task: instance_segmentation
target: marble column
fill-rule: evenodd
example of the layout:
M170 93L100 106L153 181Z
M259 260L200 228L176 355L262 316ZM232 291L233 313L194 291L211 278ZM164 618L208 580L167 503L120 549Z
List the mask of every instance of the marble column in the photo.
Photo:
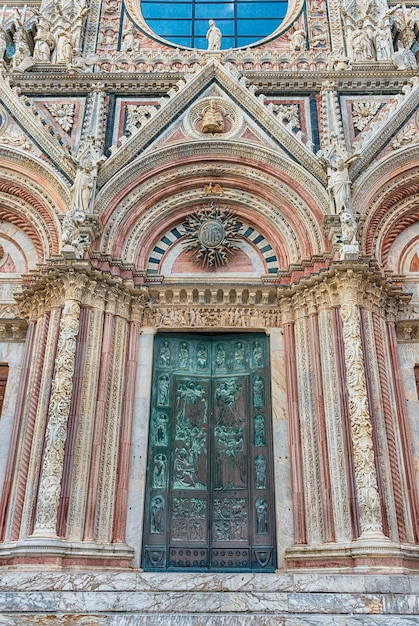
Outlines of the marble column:
M74 360L76 349L76 340L79 329L80 302L69 298L65 303L61 320L54 379L52 383L52 391L50 401L47 427L45 437L45 443L34 530L33 535L38 537L42 536L55 537L57 530L57 516L60 497L61 482L63 469L64 450L67 433L67 424L73 387Z
M359 509L359 517L361 533L361 539L372 535L378 538L384 538L382 522L380 501L375 463L371 418L369 412L361 336L360 315L357 295L358 284L347 275L340 288L342 325L347 379L347 389L349 401L349 412L354 460L355 483Z

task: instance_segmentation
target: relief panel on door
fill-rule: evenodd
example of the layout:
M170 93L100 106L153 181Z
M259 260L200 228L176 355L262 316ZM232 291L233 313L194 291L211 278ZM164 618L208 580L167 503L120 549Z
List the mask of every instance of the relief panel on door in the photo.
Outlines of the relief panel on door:
M268 340L263 335L189 335L161 334L156 337L155 350L145 513L143 567L147 570L217 571L238 569L242 571L272 571L275 567L274 540L272 453L270 414Z

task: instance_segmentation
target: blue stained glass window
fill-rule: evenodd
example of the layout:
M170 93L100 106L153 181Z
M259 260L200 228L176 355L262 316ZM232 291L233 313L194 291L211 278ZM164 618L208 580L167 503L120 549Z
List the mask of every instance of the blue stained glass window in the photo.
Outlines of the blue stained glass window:
M140 0L142 13L147 24L155 34L171 42L176 45L201 49L207 49L206 33L209 27L208 20L213 19L222 34L221 48L225 49L250 45L268 36L278 28L285 16L289 0L231 0L227 1L213 0L174 0L159 2L155 0Z

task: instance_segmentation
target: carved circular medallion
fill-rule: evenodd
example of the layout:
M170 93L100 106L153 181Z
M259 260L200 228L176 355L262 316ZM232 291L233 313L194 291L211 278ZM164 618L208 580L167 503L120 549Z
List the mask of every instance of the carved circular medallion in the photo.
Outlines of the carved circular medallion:
M200 138L229 138L235 135L241 128L243 119L241 114L231 101L218 97L207 97L198 101L191 109L185 120L185 127L188 132Z
M221 244L225 237L226 233L224 226L219 221L213 220L209 220L204 222L200 228L198 234L198 238L201 244L202 245L207 248L215 248Z

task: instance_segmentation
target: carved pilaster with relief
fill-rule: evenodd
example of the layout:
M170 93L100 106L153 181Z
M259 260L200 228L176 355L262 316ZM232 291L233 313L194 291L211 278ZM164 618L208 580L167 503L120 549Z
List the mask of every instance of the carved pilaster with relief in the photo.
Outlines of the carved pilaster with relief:
M360 317L357 295L357 288L346 276L346 280L341 286L341 315L343 326L344 351L347 375L347 389L349 400L349 415L353 448L356 491L358 500L361 537L370 534L382 537L382 520L375 463L371 421L369 412L363 355L362 351Z

